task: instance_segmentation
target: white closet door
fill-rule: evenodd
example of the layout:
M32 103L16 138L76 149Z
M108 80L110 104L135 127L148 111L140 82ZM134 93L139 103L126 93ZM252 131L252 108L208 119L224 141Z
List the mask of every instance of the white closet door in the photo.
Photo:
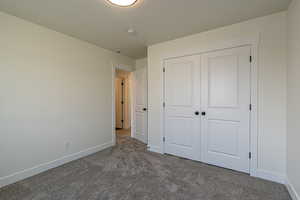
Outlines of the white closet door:
M147 128L148 128L147 123L148 118L147 95L148 94L147 87L147 68L143 68L139 69L134 72L135 86L135 112L134 133L134 137L139 140L145 143L149 142L148 141L148 139Z
M203 122L202 131L203 138L202 142L203 146L202 151L203 161L207 163L248 173L250 164L249 160L250 132L250 112L249 108L250 102L250 47L236 48L204 54L202 56L202 112L204 112L202 118Z
M164 114L165 124L165 153L195 160L200 160L200 117L199 113L200 109L200 56L189 56L185 57L167 60L165 62L165 110Z

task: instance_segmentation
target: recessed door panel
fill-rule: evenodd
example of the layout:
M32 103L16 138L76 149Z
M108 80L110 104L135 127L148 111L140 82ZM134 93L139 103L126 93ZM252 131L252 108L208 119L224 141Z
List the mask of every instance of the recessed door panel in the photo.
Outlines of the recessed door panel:
M145 135L145 131L146 125L145 127L146 123L145 125L146 120L145 122L145 117L144 113L140 112L136 112L136 124L135 128L136 130L136 134L141 137L144 137Z
M166 82L166 97L167 97L166 101L167 101L169 106L192 106L194 96L193 95L193 82L194 84L193 78L194 64L192 60L190 61L184 61L172 64L172 67L168 67L167 77ZM180 91L180 95L178 94Z
M208 67L209 84L208 82L209 92L209 107L238 107L238 84L239 86L238 79L238 59L237 55L229 55L227 56L220 56L209 58L208 61L209 69Z
M221 154L231 156L238 156L239 144L239 122L222 121L218 120L209 120L208 123L208 150L210 153Z
M186 137L189 136L185 133L193 132L193 123L194 123L192 118L174 117L170 117L168 121L167 130L169 132L173 134L169 134L168 141L170 144L174 145L183 146L191 149L193 146L193 142L192 144L193 138L191 137Z

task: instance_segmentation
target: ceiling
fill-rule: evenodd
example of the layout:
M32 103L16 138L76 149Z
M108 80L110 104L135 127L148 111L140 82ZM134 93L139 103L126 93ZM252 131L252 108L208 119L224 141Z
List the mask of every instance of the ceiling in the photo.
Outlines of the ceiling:
M122 54L126 55L135 59L145 57L147 51L146 46L219 27L266 15L284 10L288 7L290 0L142 0L133 7L127 8L120 8L107 3L106 0L0 0L0 10L16 16L44 26L49 28L114 51L120 50ZM130 34L126 31L131 28L136 31Z

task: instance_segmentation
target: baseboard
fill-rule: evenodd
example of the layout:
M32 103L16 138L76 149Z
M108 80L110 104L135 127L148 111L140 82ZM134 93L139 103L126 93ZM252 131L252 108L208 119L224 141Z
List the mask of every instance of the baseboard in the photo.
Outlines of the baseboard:
M48 170L62 165L67 163L81 158L87 156L105 149L114 145L113 144L112 142L107 142L109 143L104 143L104 144L89 148L85 150L69 155L68 155L56 160L41 164L37 166L18 172L15 173L4 177L0 177L0 188L9 185L27 178L38 174L44 172Z
M157 146L148 146L148 150L151 152L153 152L157 153L162 154L162 153L161 149Z
M259 169L257 169L254 174L251 174L251 176L257 177L263 179L268 180L270 181L279 183L284 184L286 183L286 176L282 174L277 173L265 170Z
M296 191L294 187L288 179L287 178L286 185L287 189L292 199L293 200L300 200L300 196Z

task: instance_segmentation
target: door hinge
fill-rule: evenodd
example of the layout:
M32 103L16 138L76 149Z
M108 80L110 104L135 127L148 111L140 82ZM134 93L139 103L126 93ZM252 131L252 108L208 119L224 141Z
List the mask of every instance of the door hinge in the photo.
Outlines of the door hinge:
M249 110L252 111L252 104L249 104Z
M249 159L253 158L252 157L252 155L250 151L249 153Z
M163 102L163 108L165 108L166 104L167 103Z
M163 142L165 142L165 137L163 137Z
M163 69L163 72L165 72L165 66Z
M249 61L250 59L250 63L252 63L252 57L251 55Z
M124 123L124 120L121 120L122 123Z
M124 82L122 82L121 85L124 86Z
M124 101L121 101L121 104L124 104Z

